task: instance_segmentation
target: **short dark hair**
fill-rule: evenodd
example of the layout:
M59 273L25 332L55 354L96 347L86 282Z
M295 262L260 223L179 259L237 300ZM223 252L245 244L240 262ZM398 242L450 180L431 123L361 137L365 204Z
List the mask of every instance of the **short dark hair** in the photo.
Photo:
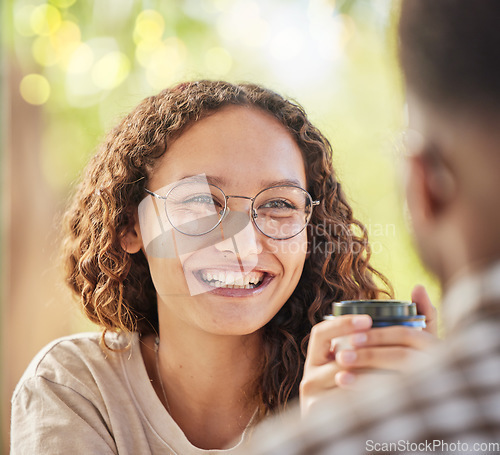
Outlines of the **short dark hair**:
M400 45L400 60L408 87L412 91L426 102L448 109L465 108L479 110L500 110L500 29L498 23L500 16L500 0L479 0L475 1L455 0L403 0L399 29Z

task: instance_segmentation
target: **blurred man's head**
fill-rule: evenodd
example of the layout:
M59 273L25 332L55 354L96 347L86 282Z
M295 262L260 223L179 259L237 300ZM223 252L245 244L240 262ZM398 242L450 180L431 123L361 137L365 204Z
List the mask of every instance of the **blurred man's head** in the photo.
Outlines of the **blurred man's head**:
M500 13L500 0L465 1L461 0L403 0L400 28L400 58L407 85L410 120L409 147L408 201L418 245L425 262L439 277L445 286L456 277L500 259L500 29L497 24Z

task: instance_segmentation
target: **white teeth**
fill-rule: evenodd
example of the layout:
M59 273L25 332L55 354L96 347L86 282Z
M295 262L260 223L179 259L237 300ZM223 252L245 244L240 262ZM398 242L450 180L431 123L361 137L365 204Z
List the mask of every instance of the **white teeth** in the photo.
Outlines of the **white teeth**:
M260 273L253 272L249 274L249 283L256 284L260 282L262 278L263 275Z
M261 282L265 274L261 272L253 272L243 275L239 272L227 271L210 271L212 272L202 271L201 276L202 280L213 287L221 287L235 289L252 289Z

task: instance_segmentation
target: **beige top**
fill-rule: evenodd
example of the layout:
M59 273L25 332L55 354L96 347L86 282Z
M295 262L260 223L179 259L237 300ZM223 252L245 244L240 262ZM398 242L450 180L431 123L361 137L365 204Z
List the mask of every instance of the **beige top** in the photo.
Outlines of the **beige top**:
M130 339L124 335L108 334L106 343L114 348L125 346L131 338L131 349L120 352L104 351L99 344L100 333L74 335L56 340L43 349L32 361L15 389L12 400L11 455L22 454L118 454L122 455L167 454L187 455L218 454L231 454L248 439L248 426L240 440L234 447L224 450L204 450L193 446L162 405L151 384L141 355L139 337L134 333Z

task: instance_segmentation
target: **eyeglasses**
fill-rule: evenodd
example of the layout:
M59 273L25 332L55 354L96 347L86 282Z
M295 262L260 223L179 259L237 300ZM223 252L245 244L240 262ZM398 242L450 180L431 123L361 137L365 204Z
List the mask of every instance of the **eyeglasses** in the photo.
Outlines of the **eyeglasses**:
M148 194L164 201L166 215L173 228L186 235L193 236L199 236L209 233L219 226L229 212L227 203L229 198L247 199L251 201L250 218L257 229L267 237L277 240L284 240L292 238L304 230L311 217L313 207L320 204L320 200L313 200L309 193L301 187L290 185L268 187L261 191L254 197L227 195L218 187L210 183L189 181L179 183L170 189L164 197L145 188Z

